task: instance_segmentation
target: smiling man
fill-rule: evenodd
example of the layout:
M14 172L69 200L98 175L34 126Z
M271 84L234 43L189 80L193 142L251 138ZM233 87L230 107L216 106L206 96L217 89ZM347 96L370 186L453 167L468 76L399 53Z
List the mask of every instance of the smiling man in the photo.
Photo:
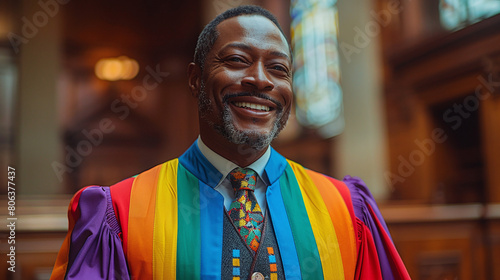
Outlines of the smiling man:
M292 73L291 56L286 39L275 23L260 14L228 18L217 25L217 34L223 34L217 38L207 55L200 55L202 40L199 44L195 56L196 62L189 65L189 86L199 100L200 124L201 140L214 151L225 158L241 166L247 166L260 157L285 125L290 113L293 95L292 90ZM240 156L242 147L255 150L249 156Z
M270 147L271 142L286 124L292 106L292 65L289 45L276 19L267 11L257 6L242 6L224 12L207 25L199 37L194 60L188 67L188 84L199 105L200 137L180 158L171 160L110 187L91 186L83 189L74 196L69 207L69 230L53 270L52 279L313 279L410 279L395 248L383 219L370 193L362 181L348 176L342 181L314 172L286 159Z

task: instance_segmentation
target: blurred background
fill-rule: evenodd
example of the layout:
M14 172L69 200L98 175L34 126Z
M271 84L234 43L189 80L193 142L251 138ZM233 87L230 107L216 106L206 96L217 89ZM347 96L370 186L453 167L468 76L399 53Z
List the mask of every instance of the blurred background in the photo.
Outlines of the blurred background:
M282 154L312 169L340 178L348 174L361 177L377 199L397 247L413 279L500 279L500 15L500 1L496 0L228 0L144 1L50 0L1 0L0 5L0 218L8 223L8 181L15 182L16 223L16 274L7 270L8 230L0 226L0 279L48 279L67 228L66 210L72 194L85 185L109 185L178 156L193 143L198 134L197 104L187 88L186 67L192 59L198 34L213 17L229 8L244 4L262 5L277 16L294 49L294 77L295 109L287 127L273 145ZM7 173L15 168L15 178Z

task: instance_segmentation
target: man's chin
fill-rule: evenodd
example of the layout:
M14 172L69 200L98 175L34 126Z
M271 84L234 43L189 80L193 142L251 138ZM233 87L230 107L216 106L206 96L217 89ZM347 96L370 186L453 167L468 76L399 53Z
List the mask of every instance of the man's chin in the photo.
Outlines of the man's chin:
M253 130L239 130L230 125L229 127L227 126L221 129L221 128L217 129L229 142L238 145L245 145L250 147L256 150L261 150L267 148L275 137L273 131L269 132L261 132Z
M262 150L266 148L270 145L272 141L275 137L269 133L261 134L256 134L250 133L245 144L255 149L256 150Z

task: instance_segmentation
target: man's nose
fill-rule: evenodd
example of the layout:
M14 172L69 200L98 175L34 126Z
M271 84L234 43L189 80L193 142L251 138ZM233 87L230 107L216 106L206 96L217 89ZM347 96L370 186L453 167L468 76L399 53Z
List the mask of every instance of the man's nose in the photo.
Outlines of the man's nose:
M269 75L263 63L259 62L260 63L256 63L249 68L247 73L242 80L242 84L245 86L249 86L257 90L262 91L268 91L273 89L274 85L268 75Z

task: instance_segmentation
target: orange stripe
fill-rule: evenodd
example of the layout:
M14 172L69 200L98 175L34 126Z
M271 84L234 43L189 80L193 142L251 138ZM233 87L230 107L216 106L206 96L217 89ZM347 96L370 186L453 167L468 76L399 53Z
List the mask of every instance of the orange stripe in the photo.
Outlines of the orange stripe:
M340 248L344 270L345 279L354 279L354 275L356 266L356 241L351 217L348 209L341 195L334 184L323 175L310 170L305 170L317 187L325 203L336 232Z
M353 207L351 195L349 190L345 182L329 177L327 177L336 187L339 192L343 198L346 204L352 219L352 224L356 227L355 231L355 235L357 244L356 247L356 252L359 252L359 249L361 245L361 240L358 236L357 232L358 232L363 229L358 227L358 220L355 215Z
M50 279L64 279L66 273L69 257L69 253L72 233L75 223L79 219L80 215L78 204L81 194L88 186L80 190L74 195L69 204L68 209L68 231L64 241L59 251Z
M152 279L153 275L152 270L153 258L153 234L156 199L157 181L162 164L155 167L138 175L135 179L132 186L130 202L128 227L127 258L132 279Z

